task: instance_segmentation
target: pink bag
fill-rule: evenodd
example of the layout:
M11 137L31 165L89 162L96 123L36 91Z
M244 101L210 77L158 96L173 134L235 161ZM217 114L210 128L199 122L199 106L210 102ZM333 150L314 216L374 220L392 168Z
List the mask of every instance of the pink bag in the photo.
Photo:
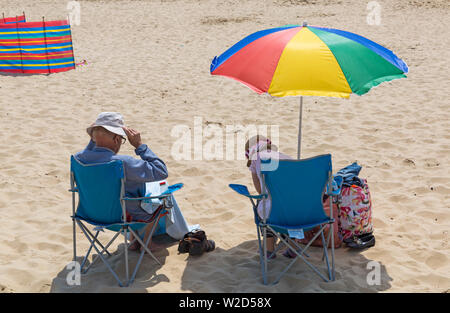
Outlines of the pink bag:
M372 205L369 188L366 179L362 179L364 186L362 187L355 185L342 187L340 203L339 204L339 219L342 237L346 239L351 237L373 232L372 215Z

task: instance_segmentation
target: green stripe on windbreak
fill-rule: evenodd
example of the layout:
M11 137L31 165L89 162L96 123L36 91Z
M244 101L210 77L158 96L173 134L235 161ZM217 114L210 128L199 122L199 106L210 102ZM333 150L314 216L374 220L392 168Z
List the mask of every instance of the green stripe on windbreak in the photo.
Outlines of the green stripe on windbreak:
M360 44L347 38L328 32L314 28L308 28L314 33L326 44L334 55L346 78L353 93L360 95L367 93L373 87L385 81L389 81L394 79L406 77L402 71L371 50Z

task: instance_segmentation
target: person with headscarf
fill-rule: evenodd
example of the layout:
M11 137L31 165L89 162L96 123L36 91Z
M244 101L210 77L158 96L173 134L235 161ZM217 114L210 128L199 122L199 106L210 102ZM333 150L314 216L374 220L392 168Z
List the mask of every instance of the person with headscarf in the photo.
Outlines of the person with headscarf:
M261 184L262 186L261 171L261 159L265 160L270 159L276 159L280 160L285 159L292 159L291 157L278 151L278 147L272 143L270 139L260 135L255 135L246 142L245 151L247 162L247 166L251 173L254 186L259 195L262 191ZM269 198L259 201L257 207L257 213L261 219L268 218L271 207L271 200L269 195ZM268 258L271 259L277 257L274 253L276 236L271 232L267 230L267 242Z

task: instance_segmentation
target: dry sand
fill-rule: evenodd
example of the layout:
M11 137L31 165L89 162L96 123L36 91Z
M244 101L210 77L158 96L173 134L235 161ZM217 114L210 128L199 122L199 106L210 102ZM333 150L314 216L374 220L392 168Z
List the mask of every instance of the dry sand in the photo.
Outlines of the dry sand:
M449 1L377 1L381 6L381 26L367 25L367 1L333 1L329 0L273 1L154 0L150 1L81 1L81 25L73 27L76 62L86 59L89 65L65 73L22 77L0 76L0 287L3 292L101 292L105 291L176 292L441 292L450 290L449 210L450 204L450 151L448 86L449 34ZM410 66L409 78L382 84L363 97L352 96L350 100L330 98L306 97L304 106L303 158L331 152L335 171L357 160L363 167L361 176L367 178L372 192L376 246L361 252L338 249L336 253L337 281L325 284L301 262L297 263L275 287L262 285L257 251L256 231L249 202L228 189L228 183L252 184L243 160L177 161L170 154L175 138L169 136L173 127L182 124L193 127L195 117L201 117L204 124L228 125L279 124L281 150L294 156L296 152L298 98L274 98L258 95L237 82L221 77L211 77L208 71L211 59L245 36L257 30L306 21L311 24L347 30L363 35L390 48ZM177 245L162 237L167 246L156 255L164 262L160 268L147 256L134 285L126 289L119 288L105 266L99 265L82 278L82 286L70 287L66 285L67 266L72 257L71 197L69 193L69 156L85 146L88 139L84 129L103 111L117 111L123 114L128 125L141 131L143 139L167 164L171 183L184 182L185 186L176 196L189 223L198 223L217 244L216 251L195 259L177 253ZM67 15L67 1L1 0L0 7L8 17L25 11L29 20L64 19ZM370 260L381 263L381 285L369 286L366 281ZM113 265L123 274L123 260L113 256ZM280 256L271 268L278 269L289 262ZM132 147L127 143L120 152L133 155ZM88 244L80 239L79 255ZM120 244L112 249L118 252L124 247ZM138 255L132 254L132 264Z

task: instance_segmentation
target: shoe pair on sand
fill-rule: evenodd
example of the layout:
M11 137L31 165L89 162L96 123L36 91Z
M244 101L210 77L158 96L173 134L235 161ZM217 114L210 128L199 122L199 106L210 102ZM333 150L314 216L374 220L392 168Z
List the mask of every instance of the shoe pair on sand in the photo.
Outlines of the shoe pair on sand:
M184 235L184 239L179 242L178 251L180 253L188 253L192 256L199 256L206 252L212 252L215 248L215 242L212 240L208 240L206 234L203 230L195 230Z
M371 247L375 245L375 238L372 233L366 233L368 234L364 234L357 236L353 236L349 238L343 240L343 241L349 248L356 249L363 249ZM291 249L287 249L283 252L283 256L287 257L288 258L293 258L297 256L296 252L295 254ZM275 257L273 256L269 257L271 253L269 251L268 253L268 259L271 259Z
M368 234L364 234L357 236L353 236L349 238L343 240L346 245L351 248L356 249L363 249L371 247L375 245L375 238L372 233L366 233Z

